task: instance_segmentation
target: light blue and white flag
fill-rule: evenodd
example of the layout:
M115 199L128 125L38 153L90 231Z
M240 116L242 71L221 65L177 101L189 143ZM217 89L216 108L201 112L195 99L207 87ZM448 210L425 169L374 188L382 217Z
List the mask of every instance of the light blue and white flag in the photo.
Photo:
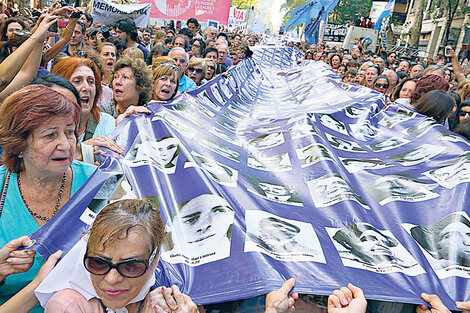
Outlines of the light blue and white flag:
M383 20L390 16L395 4L395 0L389 0L389 1L385 6L382 12L374 26L375 31L376 30L380 30L382 23Z

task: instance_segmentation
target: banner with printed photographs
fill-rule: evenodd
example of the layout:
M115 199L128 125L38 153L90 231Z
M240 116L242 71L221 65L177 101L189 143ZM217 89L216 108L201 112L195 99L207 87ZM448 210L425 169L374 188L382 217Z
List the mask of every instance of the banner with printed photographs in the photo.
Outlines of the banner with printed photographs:
M204 304L246 298L267 293L279 287L283 281L291 277L296 279L296 293L328 295L333 290L350 282L358 284L370 299L414 303L421 303L420 292L435 293L452 309L454 301L470 301L469 279L470 275L470 143L463 138L448 131L445 127L407 107L396 105L385 106L383 95L364 86L346 84L323 62L306 61L296 66L300 53L289 47L256 47L253 57L197 89L180 95L169 104L149 103L152 114L131 117L117 128L112 138L127 151L122 157L110 152L96 173L56 216L33 236L41 253L46 255L60 248L67 251L85 231L96 213L109 201L130 198L147 198L159 207L168 233L156 274L159 284L176 284L199 304Z

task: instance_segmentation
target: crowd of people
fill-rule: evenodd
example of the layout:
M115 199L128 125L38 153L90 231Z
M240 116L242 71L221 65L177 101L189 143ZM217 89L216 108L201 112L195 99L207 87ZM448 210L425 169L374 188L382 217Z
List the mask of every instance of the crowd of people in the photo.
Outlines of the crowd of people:
M33 242L25 235L35 232L53 217L94 172L103 146L121 155L125 150L107 137L126 116L150 113L145 105L151 101L167 102L180 93L189 91L222 74L252 54L250 48L262 38L257 35L223 32L212 26L202 29L197 19L190 18L184 27L176 30L172 22L164 27L155 26L139 29L131 19L121 19L110 25L95 24L91 15L78 8L60 5L58 1L45 12L25 10L21 13L13 10L1 15L0 36L0 143L2 150L0 216L0 312L43 312L32 292L46 277L61 256L60 250L45 261L28 248ZM203 312L204 308L198 307L175 286L150 291L161 246L164 227L157 209L147 202L139 200L125 200L109 205L99 213L89 233L88 242L82 250L84 273L90 277L93 290L89 299L68 290L57 292L45 308L46 312L102 312L124 308L129 312ZM434 119L470 139L470 90L469 69L461 65L452 49L448 49L449 65L440 58L412 59L394 52L375 54L358 45L349 50L326 47L323 43L309 46L302 42L298 47L306 53L300 61L326 61L342 78L343 82L361 84L384 94L389 103L398 102ZM351 285L334 292L329 298L328 312L365 312L366 301L360 289ZM295 282L289 279L279 291L267 294L266 312L286 312L292 310L298 295L289 293ZM435 296L422 295L435 312L448 312ZM458 303L459 308L469 309L469 303ZM427 312L424 306L418 308L419 312Z

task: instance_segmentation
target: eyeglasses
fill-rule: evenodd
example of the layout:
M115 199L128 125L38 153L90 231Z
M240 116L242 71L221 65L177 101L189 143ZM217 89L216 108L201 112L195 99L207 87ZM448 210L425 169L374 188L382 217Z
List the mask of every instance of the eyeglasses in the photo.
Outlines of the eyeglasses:
M215 70L215 67L213 66L209 66L211 65L207 66L208 69Z
M462 110L460 110L458 114L460 114L458 115L463 117L465 116L468 115L470 116L470 112Z
M176 63L185 64L186 63L186 59L182 59L174 58L173 59Z
M101 276L106 274L110 272L114 267L120 275L127 278L136 278L144 275L156 254L156 249L152 254L147 262L143 260L131 260L120 262L115 264L105 259L98 257L92 257L85 255L83 262L85 269L92 274Z
M390 86L387 84L375 83L374 86L380 88L387 88Z
M203 73L203 69L199 69L199 68L197 69L191 66L189 68L188 66L188 71L191 72L196 71L197 74L201 74Z

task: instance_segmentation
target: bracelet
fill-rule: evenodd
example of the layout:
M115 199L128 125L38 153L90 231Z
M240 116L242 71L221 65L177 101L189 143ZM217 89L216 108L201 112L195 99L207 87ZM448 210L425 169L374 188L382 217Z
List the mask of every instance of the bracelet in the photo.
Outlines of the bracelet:
M67 30L72 30L71 26L70 29L68 24L66 27Z

